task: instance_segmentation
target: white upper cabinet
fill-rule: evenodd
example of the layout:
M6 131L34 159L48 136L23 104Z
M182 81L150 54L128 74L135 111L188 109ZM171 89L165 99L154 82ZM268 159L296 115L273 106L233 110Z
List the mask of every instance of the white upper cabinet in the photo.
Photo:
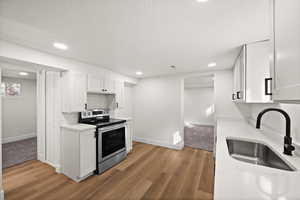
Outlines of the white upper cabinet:
M104 92L110 94L114 94L115 92L115 82L114 80L109 78L105 78L104 81Z
M272 82L270 70L270 57L271 41L261 41L253 43L246 45L246 60L245 58L246 64L246 74L245 72L246 77L245 81L246 87L246 91L245 98L246 102L253 103L270 103L272 100L272 91L271 86Z
M233 100L238 102L251 103L271 103L271 88L270 59L270 55L271 43L268 41L260 41L252 43L243 45L242 49L235 63L234 68L234 83Z
M91 93L101 93L101 91L103 88L103 79L100 78L92 75L88 75L87 82L87 91Z
M69 71L67 72L63 72L62 75L62 111L67 113L84 111L87 101L87 77L85 74L74 72Z
M245 83L244 84L245 79L244 76L245 68L244 64L245 62L241 60L244 59L245 59L244 53L245 51L245 47L243 46L235 62L233 70L233 76L234 81L232 99L235 101L243 101L245 94L244 96L245 87L244 89Z
M274 79L273 90L273 99L277 101L296 102L294 101L300 102L300 0L274 0L274 17L273 21L274 39L274 45L275 49L274 54L273 79Z
M115 92L115 82L114 80L107 77L101 76L88 75L87 86L88 84L88 92L91 93L95 93L110 94L114 94Z

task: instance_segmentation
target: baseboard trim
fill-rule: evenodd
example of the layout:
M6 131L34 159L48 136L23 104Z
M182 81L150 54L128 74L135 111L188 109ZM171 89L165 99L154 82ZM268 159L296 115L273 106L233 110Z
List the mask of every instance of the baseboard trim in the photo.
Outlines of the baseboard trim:
M18 136L3 138L2 140L2 144L13 142L14 142L27 139L32 138L37 136L37 134L35 133L28 133L30 134L26 134Z
M158 146L164 147L172 149L179 150L183 149L183 147L184 145L180 143L179 145L174 145L161 142L154 140L142 138L137 137L133 137L133 141L149 144L153 145Z
M56 165L48 161L45 161L43 162L53 167L54 168L55 168L56 173L61 173L60 166L61 165Z

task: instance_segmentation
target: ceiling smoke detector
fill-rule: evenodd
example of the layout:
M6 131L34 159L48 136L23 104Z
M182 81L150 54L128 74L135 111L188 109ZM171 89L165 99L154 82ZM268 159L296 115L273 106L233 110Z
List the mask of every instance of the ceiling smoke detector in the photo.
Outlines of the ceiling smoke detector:
M172 65L169 67L172 69L176 69L176 66Z

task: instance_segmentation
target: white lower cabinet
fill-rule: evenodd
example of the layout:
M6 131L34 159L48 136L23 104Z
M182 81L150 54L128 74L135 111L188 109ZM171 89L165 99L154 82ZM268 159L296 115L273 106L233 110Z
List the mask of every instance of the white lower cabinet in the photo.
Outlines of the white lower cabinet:
M61 156L62 170L61 168L62 173L77 182L79 182L91 175L92 175L96 167L96 147L95 128L91 127L90 129L86 130L82 129L82 127L78 129L70 127L62 127L61 134Z
M125 126L126 132L125 130L126 138L126 149L127 153L131 152L132 150L133 133L133 130L132 121L126 121Z

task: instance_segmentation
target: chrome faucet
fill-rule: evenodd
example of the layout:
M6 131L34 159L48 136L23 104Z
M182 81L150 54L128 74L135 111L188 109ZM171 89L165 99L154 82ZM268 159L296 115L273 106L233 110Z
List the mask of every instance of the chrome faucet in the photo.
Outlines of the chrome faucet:
M289 116L284 110L276 108L268 108L260 112L257 118L256 128L259 129L260 129L261 123L261 119L263 115L267 112L272 111L276 111L280 113L285 117L286 121L286 134L284 138L284 154L292 156L292 151L296 150L294 149L296 148L292 145L291 130L291 120Z

